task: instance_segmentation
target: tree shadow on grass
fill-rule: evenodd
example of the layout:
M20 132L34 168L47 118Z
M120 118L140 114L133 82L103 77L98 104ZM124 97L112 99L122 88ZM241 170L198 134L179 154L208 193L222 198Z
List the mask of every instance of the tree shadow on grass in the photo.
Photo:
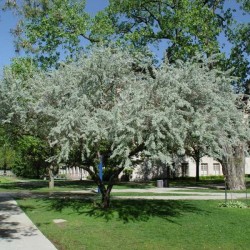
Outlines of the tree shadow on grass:
M30 191L39 189L44 188L48 188L48 180L27 180L25 181L19 181L7 183L0 183L0 189L8 191ZM93 181L83 180L76 180L72 181L68 180L55 180L55 188L66 188L75 189L90 188L94 186Z
M190 202L186 201L168 200L134 200L130 199L112 200L112 206L108 209L102 209L99 205L97 201L93 201L92 197L87 197L87 199L56 199L50 200L49 209L57 211L61 211L64 209L68 208L72 209L72 212L76 212L79 214L84 214L96 218L104 218L107 222L113 220L119 220L124 222L124 223L140 221L147 221L151 218L156 217L167 220L170 222L176 223L174 219L188 213L203 214L208 214L208 212L204 210L200 209Z
M206 211L201 210L188 202L184 201L177 201L165 200L167 201L159 200L133 200L116 200L112 201L112 207L108 210L104 210L97 207L93 207L93 208L86 212L87 215L97 217L103 217L108 221L117 217L117 218L125 223L131 222L142 221L147 221L151 218L156 217L167 220L170 222L176 223L173 219L183 215L186 213L203 213Z

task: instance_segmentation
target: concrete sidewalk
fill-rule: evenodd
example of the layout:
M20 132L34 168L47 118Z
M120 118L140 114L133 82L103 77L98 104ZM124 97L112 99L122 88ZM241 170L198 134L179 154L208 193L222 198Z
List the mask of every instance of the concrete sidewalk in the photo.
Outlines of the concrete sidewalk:
M44 236L26 215L18 206L16 202L12 199L10 195L6 194L0 194L0 249L3 250L56 250L55 246Z

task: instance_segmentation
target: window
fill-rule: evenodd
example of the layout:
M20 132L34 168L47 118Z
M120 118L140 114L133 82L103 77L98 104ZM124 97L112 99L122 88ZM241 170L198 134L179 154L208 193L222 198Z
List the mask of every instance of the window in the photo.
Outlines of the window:
M213 171L214 175L220 175L220 164L218 163L213 163Z
M208 174L208 164L206 163L201 163L201 176L207 176Z

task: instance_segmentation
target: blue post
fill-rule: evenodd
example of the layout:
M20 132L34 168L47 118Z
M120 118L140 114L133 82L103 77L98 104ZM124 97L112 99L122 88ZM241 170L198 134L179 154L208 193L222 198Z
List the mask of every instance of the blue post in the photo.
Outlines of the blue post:
M99 177L102 181L103 179L103 165L102 156L100 156L100 162L98 166L99 172ZM100 189L98 186L98 193L100 193Z

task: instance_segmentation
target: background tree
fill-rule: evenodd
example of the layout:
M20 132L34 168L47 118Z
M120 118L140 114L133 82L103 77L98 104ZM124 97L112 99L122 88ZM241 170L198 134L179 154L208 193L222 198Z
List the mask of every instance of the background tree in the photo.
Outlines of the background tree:
M85 12L85 1L80 2L72 0L58 0L48 1L44 0L28 1L24 0L19 7L19 13L21 17L21 21L13 32L17 38L16 42L17 48L36 54L39 62L46 67L53 65L59 61L61 51L73 59L77 55L82 48L82 39L92 42L97 42L117 39L121 42L131 43L138 47L150 44L158 45L160 41L164 41L167 48L167 54L170 61L180 58L184 59L193 56L196 51L211 53L219 49L217 38L230 15L221 16L215 13L218 9L221 11L223 7L223 1L190 1L186 0L178 1L167 0L149 1L142 0L138 1L128 0L122 1L110 0L107 9L98 13L92 18Z
M49 157L54 154L53 150L49 147L47 138L48 134L48 131L45 125L47 124L45 117L39 116L33 112L24 112L24 110L29 110L29 106L31 100L29 96L24 96L23 94L25 90L27 91L31 88L28 84L28 80L41 72L33 59L27 57L23 58L22 57L13 59L12 64L4 69L4 75L1 82L0 97L0 122L4 127L7 134L11 141L12 146L16 152L15 167L14 165L13 170L17 175L27 177L34 177L38 178L41 175L45 174L45 172L50 173L50 187L54 187L54 174L59 170L55 163L52 169L50 164L46 161Z
M4 131L4 127L1 126L0 129L0 168L4 170L4 174L6 174L7 169L12 169L15 164L16 154L16 153L12 146L11 147L11 142L5 130Z
M199 70L187 68L181 75L182 80L188 82L189 92L184 92L184 98L188 101L192 108L192 111L187 119L189 125L185 140L185 154L192 157L195 161L196 165L196 181L199 181L199 177L200 159L206 155L211 156L221 161L223 157L229 156L227 151L225 149L225 145L236 146L241 142L246 142L249 136L247 126L243 120L244 112L243 107L246 107L239 98L237 94L232 93L230 81L234 81L234 78L228 78L227 84L222 84L216 80L217 74L216 70L211 70L211 65L215 65L216 61L220 59L216 54L207 60L205 64L201 64L204 59L195 56L192 60L195 60L192 65L204 68L203 75L198 74ZM235 189L241 189L245 188L245 179L238 176L244 176L244 164L239 164L238 169L225 179L232 178L228 183L232 183L230 188ZM210 77L211 87L204 89L204 78L209 79ZM235 110L237 103L241 103L242 107L241 109L237 110L235 114L230 111ZM229 107L224 105L228 98L232 99L232 102L228 103ZM228 76L231 74L229 70L228 72L223 73ZM239 113L241 113L242 117L238 117ZM197 61L199 61L200 65L197 66ZM213 86L213 84L217 84L218 86ZM221 91L220 95L217 91ZM225 163L223 168L225 171ZM178 71L176 74L180 74Z
M36 137L30 136L22 136L16 144L17 152L18 156L15 163L15 167L13 167L13 171L17 176L33 178L37 178L38 179L48 174L48 169L50 164L46 161L50 155L50 147L43 141Z
M235 9L230 8L227 1L219 0L204 1L196 0L159 0L153 1L141 0L137 1L129 0L118 1L110 0L107 8L92 17L85 11L85 1L65 0L55 0L51 1L43 0L29 1L23 0L17 5L16 1L8 1L8 6L18 8L21 21L13 32L16 38L17 49L22 50L35 55L41 65L45 68L55 65L66 57L70 60L76 58L87 42L93 43L115 40L119 43L129 43L140 48L148 44L151 48L165 47L168 59L171 63L177 59L185 60L195 55L197 51L209 55L223 50L219 40L219 35L223 34L231 46L228 58L224 58L221 63L225 69L236 68L233 74L240 78L237 82L239 87L246 86L246 79L249 74L249 22L241 23L236 16L243 14L249 16L249 2L244 0L234 0Z
M117 39L128 42L140 47L145 45L165 47L168 60L171 62L177 59L186 59L192 57L197 51L208 55L222 51L219 39L219 34L224 34L226 40L232 44L228 59L224 62L227 69L235 67L234 74L242 80L246 81L246 77L249 72L249 62L248 58L249 54L249 22L242 23L237 19L237 15L243 14L249 16L250 14L249 5L248 1L241 0L233 1L235 8L230 8L227 1L202 1L196 0L192 1L188 0L175 1L171 0L160 0L152 1L142 0L138 1L128 0L118 2L115 0L109 0L109 6L104 10L112 23ZM244 82L238 80L238 83L244 84Z
M88 34L90 18L89 14L85 10L85 1L65 0L55 0L51 1L43 0L28 1L24 0L18 5L13 6L18 12L20 20L16 27L12 32L16 38L16 47L17 51L23 50L26 52L34 55L37 62L42 68L46 69L52 66L57 66L60 60L71 60L76 58L83 49L82 40L92 41L92 37Z
M178 1L167 0L147 1L144 0L138 1L127 0L119 2L111 0L110 4L106 10L115 27L115 31L119 39L125 40L132 43L136 46L144 46L150 44L157 46L162 41L166 50L168 59L171 63L177 59L186 59L194 56L196 51L211 53L219 50L218 42L216 38L220 32L223 24L223 19L216 14L214 9L221 8L221 1L190 1L186 0Z
M250 65L249 61L250 49L249 35L250 37L250 23L248 17L248 22L237 22L232 20L232 24L225 27L225 33L227 38L231 45L231 50L230 55L226 61L226 68L234 68L234 75L238 77L238 85L245 88L245 93L249 95L249 83ZM248 0L237 0L237 2L241 3L240 7L243 15L250 17L250 6Z

